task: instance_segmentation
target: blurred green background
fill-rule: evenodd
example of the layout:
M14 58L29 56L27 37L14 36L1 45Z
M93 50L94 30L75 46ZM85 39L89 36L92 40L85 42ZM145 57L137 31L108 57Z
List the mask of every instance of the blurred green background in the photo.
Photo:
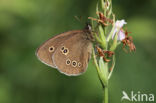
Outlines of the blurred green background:
M86 22L88 16L95 16L95 8L97 0L0 0L0 70L0 103L101 103L103 98L102 88L92 61L90 61L88 69L86 73L77 77L68 77L49 67L40 62L35 55L35 51L40 44L54 35L70 30L81 29L85 26L73 17L75 16L81 16ZM147 94L152 93L156 95L156 51L156 0L113 0L113 10L118 19L125 19L128 23L127 27L133 37L137 49L136 53L130 53L128 54L122 51L122 46L117 50L116 57L117 60L115 69L112 77L109 82L109 97L110 103L121 103L122 91L125 90L129 95L132 90L136 93L139 91ZM123 101L123 103L130 103L132 102Z

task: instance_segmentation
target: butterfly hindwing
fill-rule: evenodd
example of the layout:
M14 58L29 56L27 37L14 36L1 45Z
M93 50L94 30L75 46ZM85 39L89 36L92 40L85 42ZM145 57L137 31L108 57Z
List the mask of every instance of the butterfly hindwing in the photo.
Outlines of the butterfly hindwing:
M74 75L78 75L86 71L90 57L92 48L92 44L90 40L87 40L87 38L85 32L81 31L83 32L80 32L64 41L57 49L54 54L52 58L53 58L54 63L60 72L65 73L63 74L74 76Z

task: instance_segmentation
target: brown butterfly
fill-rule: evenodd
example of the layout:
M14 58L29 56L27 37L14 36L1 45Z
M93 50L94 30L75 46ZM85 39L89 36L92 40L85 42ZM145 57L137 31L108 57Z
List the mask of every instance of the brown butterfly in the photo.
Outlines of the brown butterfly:
M54 68L57 68L60 72L65 74L69 76L74 76L79 75L86 71L91 55L92 47L92 42L91 42L93 38L92 36L91 27L90 25L86 25L88 26L83 30L75 30L62 33L53 37L46 41L37 49L36 54L39 60L44 63Z

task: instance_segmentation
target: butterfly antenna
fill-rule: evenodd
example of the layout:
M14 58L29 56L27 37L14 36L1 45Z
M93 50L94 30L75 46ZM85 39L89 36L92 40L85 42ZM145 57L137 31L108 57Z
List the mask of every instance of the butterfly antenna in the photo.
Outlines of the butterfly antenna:
M79 16L74 16L76 20L80 22L82 25L82 16L77 17Z

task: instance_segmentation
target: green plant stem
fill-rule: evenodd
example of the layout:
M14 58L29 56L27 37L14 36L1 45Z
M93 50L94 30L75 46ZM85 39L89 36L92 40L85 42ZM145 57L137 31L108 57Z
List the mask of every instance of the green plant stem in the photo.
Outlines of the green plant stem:
M104 89L104 99L103 103L108 103L108 86L105 86Z
M106 75L105 79L106 79L105 85L103 89L104 91L104 95L103 93L104 97L104 102L102 103L108 103L108 74L109 76L108 67L108 63L105 63L105 65L103 69L104 69L106 74L104 75Z
M104 65L100 70L101 65L100 67L99 67L97 62L94 50L93 48L93 57L96 68L98 75L100 81L102 85L104 93L103 92L104 98L103 103L108 103L108 65L106 62Z

